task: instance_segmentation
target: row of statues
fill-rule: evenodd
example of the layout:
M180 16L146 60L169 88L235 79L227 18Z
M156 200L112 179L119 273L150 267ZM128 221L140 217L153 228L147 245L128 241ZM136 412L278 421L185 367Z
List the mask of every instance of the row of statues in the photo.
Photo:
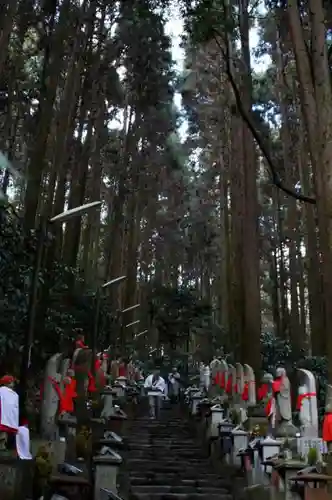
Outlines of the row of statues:
M223 396L230 398L238 405L247 408L258 406L264 407L265 414L269 421L270 427L280 435L295 435L297 430L292 421L292 399L291 384L284 367L278 367L274 377L268 373L264 375L260 383L256 385L256 378L253 370L249 365L237 363L233 366L220 358L214 358L209 365L201 363L200 370L200 385L207 391L217 387ZM302 427L307 435L318 436L318 419L316 385L315 377L309 370L299 369L298 371L300 382L297 391L296 407L299 412L300 422Z
M80 399L84 407L88 395L103 391L108 386L110 382L124 378L131 380L137 380L142 377L139 369L131 360L127 364L120 358L112 360L109 350L98 353L92 363L93 352L85 345L83 340L79 339L76 343L76 348L71 359L61 353L57 353L50 358L46 366L41 401L41 431L44 438L53 439L57 429L55 422L58 415L65 417L74 413L74 409L79 406Z

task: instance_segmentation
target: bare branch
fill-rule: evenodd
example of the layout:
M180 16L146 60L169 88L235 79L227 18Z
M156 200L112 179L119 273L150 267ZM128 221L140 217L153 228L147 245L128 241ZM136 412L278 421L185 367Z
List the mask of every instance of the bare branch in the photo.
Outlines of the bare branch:
M235 80L232 69L227 39L225 42L226 50L225 50L219 40L223 38L221 33L219 33L217 29L213 29L215 41L221 52L225 60L226 66L226 72L234 94L238 110L242 118L247 125L263 155L270 169L273 184L288 195L300 201L312 204L316 204L316 199L299 193L284 185L280 178L276 168L274 162L262 137L255 125L253 115L245 107L243 104L240 92Z

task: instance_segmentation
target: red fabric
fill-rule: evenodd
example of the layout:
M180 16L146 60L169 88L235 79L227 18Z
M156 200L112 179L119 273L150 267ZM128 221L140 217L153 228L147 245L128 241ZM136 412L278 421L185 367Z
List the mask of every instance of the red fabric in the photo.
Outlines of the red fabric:
M56 380L52 377L48 377L59 399L59 414L66 412L72 413L74 411L74 407L73 398L77 397L76 388L76 381L74 378L70 378L70 383L66 384L63 392L61 392L60 387ZM44 384L41 384L40 391L40 400L43 401L44 389Z
M15 434L17 433L17 429L9 427L0 423L0 428L0 432L5 432L11 434ZM0 405L0 421L1 423L1 403Z
M126 364L121 364L119 367L118 372L118 376L121 377L127 377L127 369L125 365Z
M315 397L316 395L316 393L302 393L304 394L299 394L297 399L296 408L298 410L300 410L301 409L303 400L306 398L310 399L311 397Z
M248 401L249 397L249 383L245 383L244 388L242 394L242 400L244 401Z
M232 392L232 376L229 376L227 382L226 388L226 392L227 394L231 394Z
M77 340L75 346L76 344L76 348L79 348L88 349L88 346L86 345L85 344L82 340Z
M0 432L4 432L8 433L15 434L17 433L17 429L12 428L5 425L0 424ZM0 419L1 417L1 411L0 413Z
M59 384L58 384L54 378L50 377L47 378L50 380L55 391L56 392L59 399L59 413L61 414L65 411L63 408L63 396L60 390Z
M76 390L76 381L74 378L70 378L70 383L66 384L62 395L62 408L63 412L73 413L74 409L74 399L77 395Z
M325 413L323 423L322 437L325 442L331 442L332 440L332 413Z
M222 387L221 382L222 384L222 374L221 372L217 372L217 373L214 378L214 384L220 387Z
M220 384L220 387L223 389L225 389L226 383L225 372L222 372Z
M100 383L103 388L106 384L106 379L104 371L101 369L102 365L102 361L99 359L97 359L95 365L95 370L96 374L98 372Z
M272 386L273 393L276 394L276 393L280 392L282 380L283 379L279 378L273 381Z
M88 384L88 392L96 392L97 390L96 383L95 385L95 380L91 373L92 372L88 372L89 383Z
M15 382L15 378L13 376L9 375L4 375L0 380L0 385L8 385L14 382Z
M266 398L268 394L268 385L269 384L265 383L261 385L258 390L258 400L260 401Z
M267 417L269 417L272 409L272 402L273 398L270 398L267 403L265 410L265 413Z

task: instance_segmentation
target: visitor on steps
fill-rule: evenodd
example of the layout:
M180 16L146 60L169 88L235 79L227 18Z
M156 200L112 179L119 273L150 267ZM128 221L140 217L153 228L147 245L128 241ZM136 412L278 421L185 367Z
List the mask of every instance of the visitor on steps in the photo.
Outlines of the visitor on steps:
M155 369L153 373L148 376L145 381L144 386L147 392L148 397L149 401L150 413L150 418L154 419L159 417L162 401L166 393L166 384L164 379L160 375L159 369Z
M172 402L177 402L179 401L180 389L180 373L179 373L177 368L173 367L171 372L168 376L169 387L168 394Z

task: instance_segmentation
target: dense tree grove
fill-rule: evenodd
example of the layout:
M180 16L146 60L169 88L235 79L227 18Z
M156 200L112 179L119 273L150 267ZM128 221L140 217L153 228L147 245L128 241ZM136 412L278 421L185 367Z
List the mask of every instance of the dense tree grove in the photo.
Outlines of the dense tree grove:
M124 274L127 278L102 292L98 345L146 355L149 350L204 359L221 349L230 356L252 365L256 372L282 362L288 366L306 361L324 378L327 369L332 378L332 342L329 331L332 303L332 242L331 211L332 145L330 20L332 8L321 0L296 1L206 0L162 0L13 0L2 2L0 21L0 155L1 176L0 307L0 348L2 369L12 368L22 347L39 237L43 237L43 252L39 275L37 316L32 356L38 366L79 328L91 339L94 329L95 293L102 284ZM183 47L185 58L183 71L176 71L171 37L165 28L181 16L183 23ZM59 213L99 199L103 205L64 223L46 223ZM175 106L175 95L182 95L182 107ZM122 310L137 303L141 306L121 314ZM139 318L139 326L124 328ZM268 62L263 67L256 64L261 58ZM135 334L144 329L147 333L135 339ZM184 138L181 132L183 123L188 127Z

